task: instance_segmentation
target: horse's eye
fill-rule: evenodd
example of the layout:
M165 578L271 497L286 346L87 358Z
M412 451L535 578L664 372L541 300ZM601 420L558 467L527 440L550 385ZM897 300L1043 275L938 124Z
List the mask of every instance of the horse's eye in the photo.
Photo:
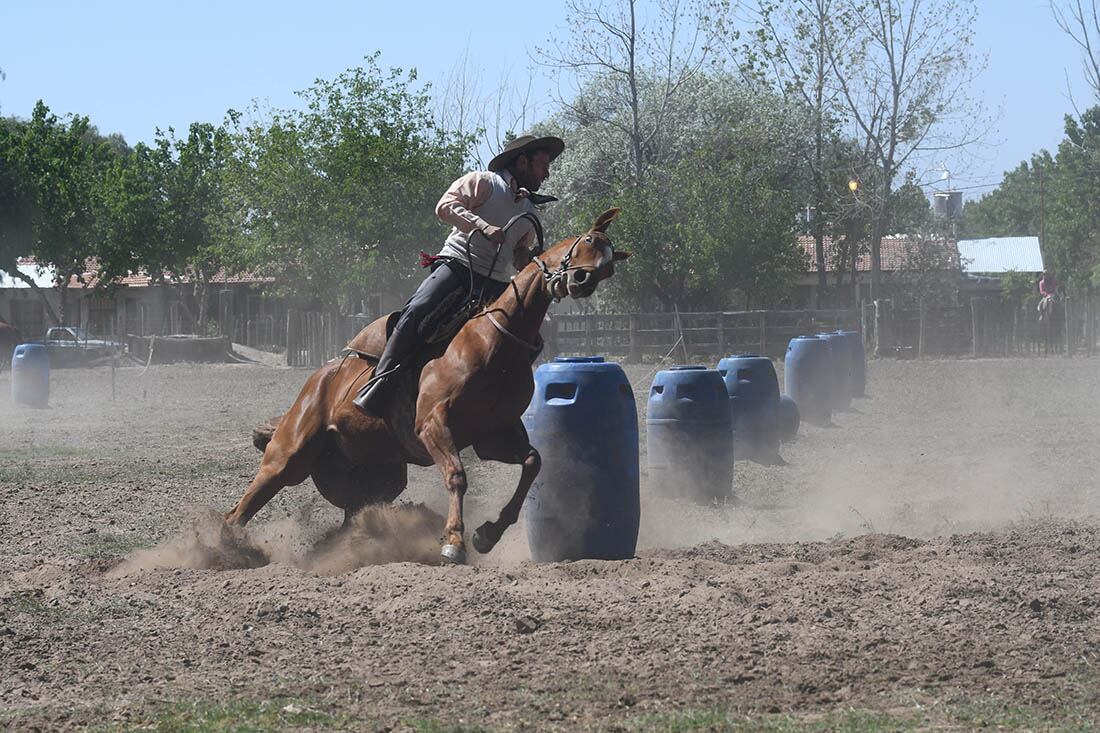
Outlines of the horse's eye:
M586 236L585 241L586 243L591 244L592 244L593 241L591 236Z

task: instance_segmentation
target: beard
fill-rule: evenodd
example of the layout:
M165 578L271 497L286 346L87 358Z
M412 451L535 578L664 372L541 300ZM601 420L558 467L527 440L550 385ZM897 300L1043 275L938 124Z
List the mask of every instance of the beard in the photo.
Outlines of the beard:
M531 192L538 192L541 182L536 179L528 173L523 172L515 174L515 177L519 186L526 189Z

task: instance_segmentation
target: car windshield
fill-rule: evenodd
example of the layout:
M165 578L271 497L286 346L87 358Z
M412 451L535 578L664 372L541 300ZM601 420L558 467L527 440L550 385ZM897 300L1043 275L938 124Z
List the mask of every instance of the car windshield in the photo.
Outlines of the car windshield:
M81 341L87 341L90 337L89 333L84 329L79 327L70 327L69 330L75 335L77 339Z

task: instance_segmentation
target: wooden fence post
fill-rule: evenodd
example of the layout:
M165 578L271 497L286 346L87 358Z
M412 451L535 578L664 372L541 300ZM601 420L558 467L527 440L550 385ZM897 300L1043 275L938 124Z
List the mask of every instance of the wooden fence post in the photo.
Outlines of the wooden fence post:
M971 355L974 357L978 356L979 350L980 333L979 316L979 298L971 298L971 316L972 338Z
M1064 307L1065 311L1064 320L1065 348L1065 354L1067 358L1072 356L1072 339L1071 335L1072 329L1072 318L1071 299L1068 293L1064 298Z
M762 357L767 355L767 345L766 322L766 312L762 311L760 314L759 333L759 340L760 342L759 353Z
M1092 289L1091 286L1085 294L1085 351L1091 358L1093 347L1096 347L1096 333L1092 329L1093 325L1092 318Z
M638 322L639 320L637 314L629 314L628 319L629 353L628 361L632 363L641 363L642 360L638 333L639 327Z
M874 300L874 353L876 357L882 357L886 347L885 338L886 340L886 302L883 300Z
M682 356L682 364L687 364L689 359L687 349L686 338L677 305L674 304L673 310L675 330L680 347L680 351Z
M558 317L553 317L545 322L539 332L543 334L543 351L540 356L543 361L551 361L560 354L558 334Z
M725 313L720 311L717 315L717 327L716 336L719 354L719 358L723 358L727 356L726 345L725 320Z
M286 322L286 345L287 343L286 358L287 366L291 367L295 365L294 361L295 335L293 332L293 315L294 311L288 308Z
M926 300L922 297L919 301L918 341L918 357L924 357L926 352Z

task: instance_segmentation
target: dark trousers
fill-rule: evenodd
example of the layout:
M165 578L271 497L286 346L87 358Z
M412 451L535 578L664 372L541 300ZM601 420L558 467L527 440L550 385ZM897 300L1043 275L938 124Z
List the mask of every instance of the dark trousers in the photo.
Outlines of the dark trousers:
M438 263L404 306L378 363L375 373L380 374L404 362L444 319L452 314L469 300L470 273L465 265L453 260L445 260ZM473 292L483 291L485 300L494 300L507 289L508 283L496 281L473 273Z

